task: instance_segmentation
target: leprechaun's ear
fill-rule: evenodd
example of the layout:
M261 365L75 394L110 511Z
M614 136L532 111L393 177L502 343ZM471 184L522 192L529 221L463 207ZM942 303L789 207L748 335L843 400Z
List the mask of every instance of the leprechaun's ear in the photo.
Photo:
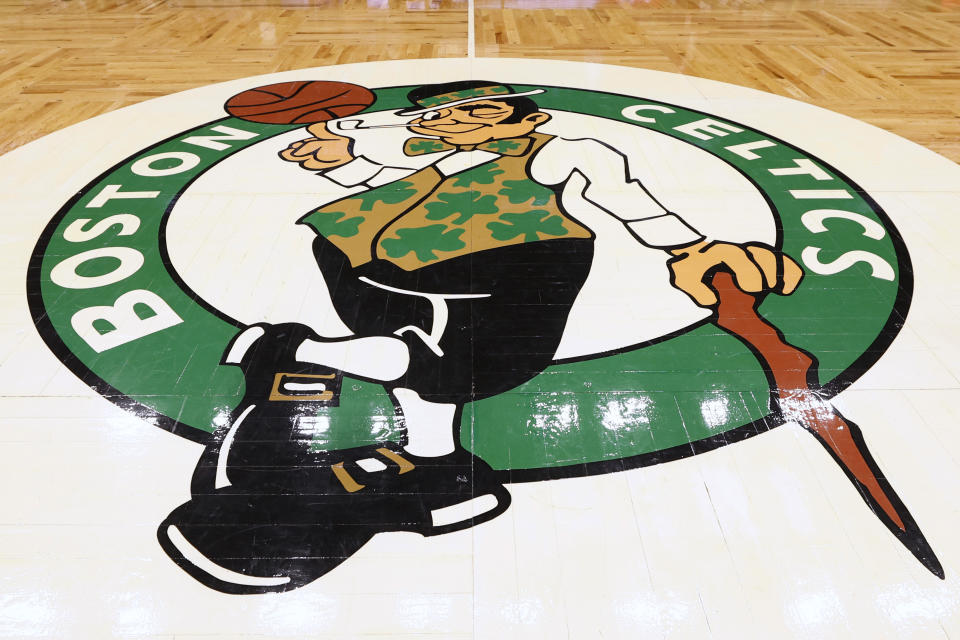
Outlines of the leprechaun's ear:
M548 114L543 112L534 112L536 113L529 114L523 118L523 122L525 122L537 126L541 125L549 121L552 117Z

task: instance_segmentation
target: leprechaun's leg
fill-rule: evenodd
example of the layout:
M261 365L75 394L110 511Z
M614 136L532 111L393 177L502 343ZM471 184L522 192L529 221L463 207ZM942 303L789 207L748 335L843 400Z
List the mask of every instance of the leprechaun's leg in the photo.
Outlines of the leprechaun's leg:
M403 341L389 336L368 336L335 340L305 340L296 348L296 360L303 362L308 362L338 369L348 374L383 382L395 380L406 372L409 361L409 351Z

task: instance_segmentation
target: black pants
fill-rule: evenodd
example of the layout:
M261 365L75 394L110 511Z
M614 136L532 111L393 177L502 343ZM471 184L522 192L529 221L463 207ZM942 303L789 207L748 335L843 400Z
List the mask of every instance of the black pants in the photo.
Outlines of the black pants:
M409 346L411 361L406 376L389 384L387 388L404 387L417 391L421 396L435 402L462 403L493 396L520 385L542 372L552 361L566 325L568 314L589 272L593 255L593 239L555 239L488 250L443 261L409 272L381 259L353 269L344 253L320 235L314 243L314 253L329 288L333 303L342 320L359 336L388 336L404 326L415 326L430 334L433 321L432 304L424 297L388 291L360 280L362 276L382 285L415 292L445 294L491 294L483 298L446 300L449 318L438 345L444 354L439 356L411 331L399 336Z

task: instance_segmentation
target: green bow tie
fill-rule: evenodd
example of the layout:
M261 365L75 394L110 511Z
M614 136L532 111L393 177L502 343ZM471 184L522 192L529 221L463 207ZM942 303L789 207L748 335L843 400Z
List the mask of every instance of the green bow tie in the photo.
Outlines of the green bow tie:
M495 140L476 145L469 145L457 146L435 139L419 137L414 137L406 140L403 151L407 156L417 156L451 150L460 150L464 151L477 150L486 151L502 155L515 156L523 155L532 143L532 139L527 137L511 138Z

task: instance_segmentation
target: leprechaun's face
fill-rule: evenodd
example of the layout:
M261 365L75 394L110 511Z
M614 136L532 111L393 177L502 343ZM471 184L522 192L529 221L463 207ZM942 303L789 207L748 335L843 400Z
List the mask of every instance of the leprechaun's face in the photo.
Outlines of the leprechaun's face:
M550 119L548 114L541 112L530 113L517 122L504 122L511 119L515 107L501 101L481 100L447 108L442 107L426 112L407 125L410 130L421 135L437 136L447 143L457 145L473 145L495 140L527 135L537 127Z

